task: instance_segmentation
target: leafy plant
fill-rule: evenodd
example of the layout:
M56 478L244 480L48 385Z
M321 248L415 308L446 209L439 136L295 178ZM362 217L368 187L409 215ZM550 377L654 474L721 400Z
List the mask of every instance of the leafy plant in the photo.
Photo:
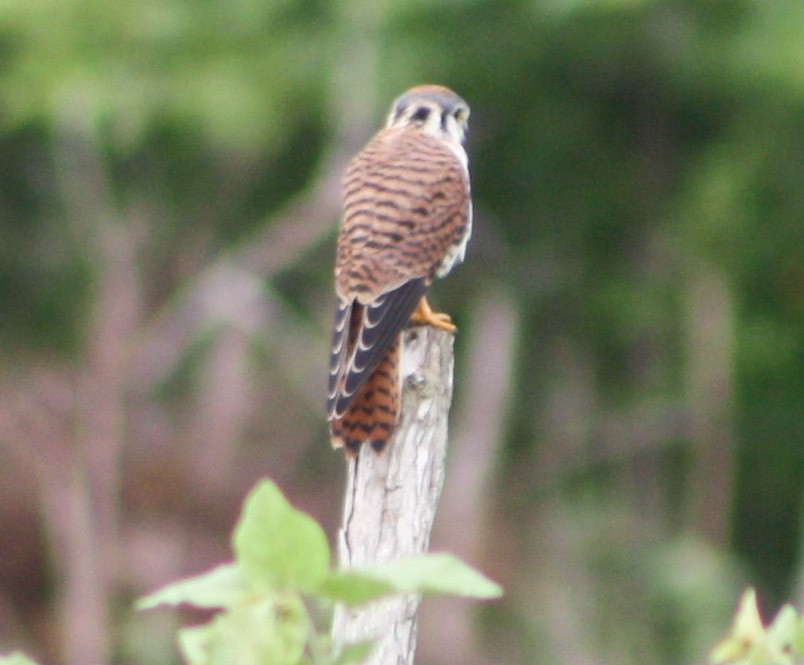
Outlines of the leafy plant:
M744 594L738 607L730 634L715 647L710 657L711 662L716 665L793 665L804 662L804 618L789 604L783 606L769 625L763 624L758 608L756 594L753 589L748 589Z
M501 595L501 588L451 555L445 554L422 555L357 570L339 571L331 569L331 555L326 535L315 520L291 506L276 485L269 481L262 481L249 493L232 539L235 559L200 575L171 584L139 600L137 607L143 610L163 605L174 606L185 604L200 608L220 610L208 623L179 630L178 641L184 656L191 665L239 664L292 665L303 663L319 665L345 665L362 661L370 653L371 643L351 645L344 648L332 645L327 632L316 625L314 607L330 608L335 602L355 606L400 593L445 593L480 598L493 598Z

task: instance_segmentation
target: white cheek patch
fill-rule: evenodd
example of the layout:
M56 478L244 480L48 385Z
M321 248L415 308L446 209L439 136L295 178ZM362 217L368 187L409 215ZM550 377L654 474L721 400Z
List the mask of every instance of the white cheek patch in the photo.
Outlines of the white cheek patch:
M458 159L462 165L468 178L468 157L466 152L462 145L458 142L457 142L448 139L447 144L454 154Z
M465 136L465 129L458 122L454 116L448 115L446 119L446 133L452 140L460 144L463 143Z

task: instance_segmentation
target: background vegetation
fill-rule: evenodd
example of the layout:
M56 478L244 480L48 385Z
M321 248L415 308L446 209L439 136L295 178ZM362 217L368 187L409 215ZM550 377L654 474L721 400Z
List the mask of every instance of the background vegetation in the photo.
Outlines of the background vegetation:
M175 615L133 613L132 599L184 575L200 573L228 556L228 536L247 490L265 475L334 534L343 487L342 460L328 448L322 404L332 302L331 271L342 167L378 127L392 98L414 84L439 81L459 91L473 108L470 145L477 224L466 264L435 289L433 301L453 314L460 327L450 469L433 546L452 551L502 583L507 595L499 603L429 602L420 631L420 663L697 663L724 633L743 585L752 582L769 615L786 599L803 603L804 380L804 4L797 0L341 0L145 0L136 4L95 0L3 0L0 11L0 651L22 648L43 663L177 663Z

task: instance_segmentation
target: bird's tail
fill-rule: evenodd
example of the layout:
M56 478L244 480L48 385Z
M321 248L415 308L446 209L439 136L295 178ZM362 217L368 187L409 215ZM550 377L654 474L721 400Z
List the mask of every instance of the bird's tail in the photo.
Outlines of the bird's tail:
M333 448L345 447L347 456L354 457L363 443L368 442L376 452L381 453L389 443L399 418L401 397L400 392L399 362L400 356L400 339L396 340L388 350L370 377L360 389L347 409L341 417L331 421L331 436Z

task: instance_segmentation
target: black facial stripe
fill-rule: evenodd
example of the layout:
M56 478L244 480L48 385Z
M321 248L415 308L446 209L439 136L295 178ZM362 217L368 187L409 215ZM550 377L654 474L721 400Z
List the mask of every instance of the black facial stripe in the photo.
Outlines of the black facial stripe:
M406 107L402 100L399 100L395 106L393 110L392 117L392 121L395 122L401 117Z

